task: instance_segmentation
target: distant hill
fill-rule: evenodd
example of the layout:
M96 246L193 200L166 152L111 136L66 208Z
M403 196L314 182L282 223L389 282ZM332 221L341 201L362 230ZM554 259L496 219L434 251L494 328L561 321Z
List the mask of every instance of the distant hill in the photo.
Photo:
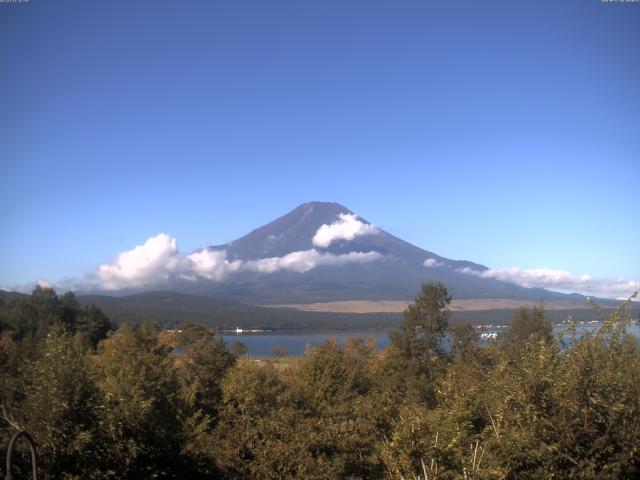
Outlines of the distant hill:
M25 298L29 295L21 293L14 291L0 290L0 302L8 303L14 300Z
M79 295L78 299L82 305L94 304L100 307L107 315L118 323L139 324L148 320L156 320L166 327L178 326L183 320L191 320L217 329L233 329L237 327L280 330L319 329L355 329L388 328L400 319L402 315L395 313L351 314L316 312L301 312L293 309L279 308L262 308L209 297L204 297L164 291L157 291L119 297L103 295Z
M138 325L146 321L158 321L164 328L171 328L179 325L183 320L191 320L216 329L234 329L238 326L246 329L335 331L340 330L388 330L400 321L402 314L397 312L379 313L368 313L317 311L301 311L295 308L258 307L217 298L197 296L168 291L155 291L123 296L93 295L77 295L78 300L82 305L94 304L98 306L117 324L126 323ZM453 310L452 323L463 322L474 324L507 324L515 312L515 308L483 309L472 311L456 311L456 306L452 305ZM552 309L546 309L546 316L553 321L562 321L572 314L579 320L588 321L598 319L596 312L578 305L574 307L554 309L554 304L549 304ZM0 305L27 298L28 295L16 292L0 291ZM605 315L611 311L611 306L603 306ZM635 308L634 319L639 314Z
M81 304L95 304L105 311L107 315L118 323L139 324L148 320L156 320L166 327L178 326L183 320L191 320L218 329L233 329L237 327L276 330L386 330L397 324L402 317L402 313L355 313L309 312L286 308L263 308L207 297L188 295L174 292L158 291L119 297L100 295L85 295L77 297ZM483 324L488 323L507 324L515 313L515 308L469 311L453 311L452 322L468 322L472 324ZM546 316L554 322L565 320L570 314L583 321L595 320L599 318L595 311L582 308L568 309L564 308L557 310L546 310ZM609 312L611 308L605 308L605 313Z

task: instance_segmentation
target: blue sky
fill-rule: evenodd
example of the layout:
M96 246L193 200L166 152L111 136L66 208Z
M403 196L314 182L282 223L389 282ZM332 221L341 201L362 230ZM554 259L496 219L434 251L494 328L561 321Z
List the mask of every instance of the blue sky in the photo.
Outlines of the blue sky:
M470 260L496 268L550 268L599 278L640 280L640 225L638 216L640 175L640 4L597 1L311 2L122 1L96 2L32 0L24 4L0 3L0 254L0 286L10 287L43 278L54 281L95 271L96 266L162 232L176 238L181 252L232 240L309 200L337 201L389 232L445 257Z

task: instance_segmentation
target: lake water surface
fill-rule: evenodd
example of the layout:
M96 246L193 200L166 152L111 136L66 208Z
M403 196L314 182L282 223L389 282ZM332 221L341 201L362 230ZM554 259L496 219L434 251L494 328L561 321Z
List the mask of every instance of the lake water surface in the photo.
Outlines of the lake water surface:
M242 342L248 349L251 356L256 357L269 357L274 356L274 348L284 348L290 356L298 356L303 354L306 349L323 343L329 339L335 338L341 346L350 338L356 338L375 339L377 349L382 349L389 345L388 331L346 331L294 332L278 331L276 332L236 333L224 333L223 338L229 347L236 341ZM590 331L596 330L602 326L601 322L577 324L576 328L578 335ZM506 327L493 327L479 330L483 333L498 333L506 331ZM553 330L554 336L567 329L568 324L553 324ZM640 325L633 323L628 331L640 339Z

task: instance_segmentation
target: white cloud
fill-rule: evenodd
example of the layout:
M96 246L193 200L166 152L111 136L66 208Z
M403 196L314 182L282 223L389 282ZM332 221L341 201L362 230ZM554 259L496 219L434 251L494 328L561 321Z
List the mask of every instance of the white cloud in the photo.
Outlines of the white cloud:
M225 251L204 249L186 257L186 270L194 274L207 279L220 281L227 273L237 271L242 268L242 261L238 260L234 261L227 260L227 255Z
M428 268L433 268L440 267L444 265L443 263L439 262L434 258L428 258L423 262L423 266L424 266Z
M265 273L270 273L284 269L303 273L319 266L326 265L336 266L348 263L362 263L372 261L381 257L381 254L377 252L352 252L345 254L337 255L329 253L321 253L314 249L293 252L281 257L274 257L248 261L244 264L244 269Z
M175 270L179 264L177 256L178 252L176 240L168 235L162 233L154 237L149 238L143 245L139 245L128 251L119 254L114 264L103 264L98 267L95 275L100 284L104 289L113 290L129 287L139 287L148 285L168 278L171 271Z
M324 248L328 247L333 242L342 239L349 241L359 236L370 234L374 234L378 232L378 228L371 224L367 224L359 220L357 216L353 214L340 214L339 220L331 224L324 224L318 229L312 240L313 245Z
M382 257L378 252L352 252L345 254L337 255L329 253L321 253L314 249L292 252L281 257L273 257L244 261L240 260L228 261L226 251L203 250L187 256L182 265L183 272L180 277L191 280L193 275L212 280L220 281L231 272L250 271L261 273L271 273L281 270L288 270L303 273L323 265L342 265L348 263L360 263L372 261Z
M160 284L173 276L186 281L195 281L200 278L222 282L226 276L235 272L246 271L265 273L271 273L281 270L287 270L303 273L322 265L343 265L349 263L360 263L373 261L383 256L376 252L354 252L338 255L318 251L314 249L293 252L281 257L274 257L245 261L228 259L226 251L205 249L183 256L179 254L176 240L164 233L148 239L144 244L119 254L113 264L101 264L93 276L88 276L84 283L86 288L100 288L108 290L115 290L130 287L142 287Z
M194 275L184 274L179 274L178 276L180 279L192 282L196 282L198 279L198 277Z
M29 282L21 284L17 284L7 287L0 287L0 290L8 292L17 292L27 294L31 294L36 287L47 288L57 288L58 286L47 280L41 278L33 282Z
M485 278L491 278L520 285L526 287L544 288L564 292L575 292L590 295L613 298L627 298L635 292L640 290L640 282L621 279L614 280L596 279L587 274L576 275L564 270L555 270L547 268L529 269L525 270L515 267L508 269L491 269L480 271L466 267L457 271Z
M43 288L53 288L53 284L47 280L45 279L38 279L35 283L36 286Z

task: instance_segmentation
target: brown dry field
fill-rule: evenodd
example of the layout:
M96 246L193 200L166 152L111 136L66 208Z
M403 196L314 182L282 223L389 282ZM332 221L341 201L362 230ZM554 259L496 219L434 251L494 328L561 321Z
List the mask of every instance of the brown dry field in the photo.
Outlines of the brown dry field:
M347 301L340 301L306 304L259 305L263 307L278 308L290 308L303 311L318 312L351 313L398 313L404 311L411 301L382 300L351 300ZM452 311L477 311L507 309L516 309L523 306L532 307L538 303L534 301L525 301L501 299L465 299L463 300L453 300L448 308ZM563 302L544 302L545 310L562 310L585 309L590 308L587 303Z

